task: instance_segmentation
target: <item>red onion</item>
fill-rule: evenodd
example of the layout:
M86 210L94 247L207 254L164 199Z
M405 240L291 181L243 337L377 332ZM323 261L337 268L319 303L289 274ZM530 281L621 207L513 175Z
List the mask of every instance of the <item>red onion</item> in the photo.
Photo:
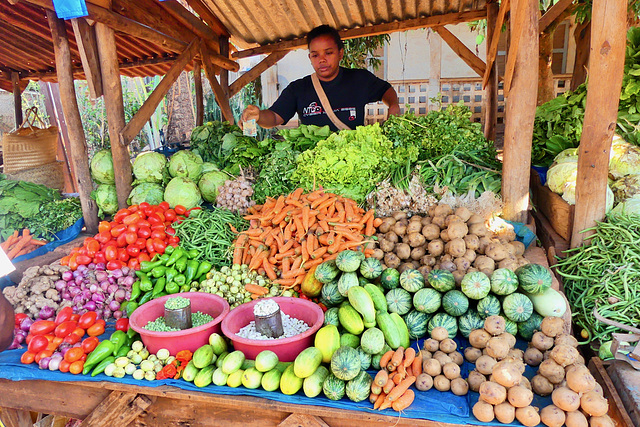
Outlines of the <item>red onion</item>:
M23 331L28 333L32 324L33 324L33 320L31 318L27 317L23 319L20 324L20 329Z
M62 360L62 357L51 357L51 360L49 361L48 368L49 370L54 371L59 370L59 367Z
M124 275L128 275L130 272L130 271L129 267L125 266L124 265L121 269L121 270Z
M110 302L108 306L110 310L115 311L119 309L120 307L120 303L117 301L114 300Z
M127 290L125 293L125 298L127 301L130 300L131 296L131 290Z
M85 265L79 265L76 271L78 271L82 272L88 269L89 268Z
M72 297L74 297L81 293L81 289L79 287L75 286L70 286L68 289L69 292Z
M117 310L113 312L113 316L115 319L119 319L123 316L123 312L119 310Z
M135 280L134 279L132 276L128 276L124 278L122 284L127 287L130 288L133 284Z
M92 262L93 263L90 263L87 265L88 269L92 270L95 269L96 264Z
M110 282L108 281L102 281L100 284L100 289L104 290L102 291L107 291L110 284Z
M124 274L123 273L122 269L116 269L111 272L113 277L117 279L118 278L123 277Z
M25 335L21 333L20 334L21 331L17 333L15 333L14 340L15 341L19 344L21 344L25 339Z
M114 294L119 288L119 286L115 284L112 284L108 286L107 292L110 294Z
M103 263L96 263L96 265L95 270L104 271L106 268L105 264Z
M83 309L87 310L88 311L92 311L96 310L96 303L93 301L89 301L84 304Z
M51 357L44 357L42 358L41 358L38 364L39 365L39 369L48 369L50 360L51 360Z
M98 309L95 310L96 313L98 318L102 318L103 314L103 310L98 308Z
M126 291L123 289L118 289L114 294L115 301L120 302L121 302L125 299L126 295Z
M53 308L48 306L43 306L45 307L42 307L39 313L38 317L43 320L47 320L53 317L55 317L56 314L54 309Z
M106 309L105 307L103 314L104 318L110 318L112 314L112 311L107 307Z
M80 276L77 276L74 280L75 284L79 286L80 285L84 283L84 277Z
M72 280L74 276L72 271L69 270L62 273L62 280L68 282Z
M69 349L73 347L69 344L64 342L59 345L58 350L63 357Z
M62 293L62 299L67 300L71 300L72 298L71 294L68 292L66 291Z
M105 280L109 277L108 273L104 271L98 271L95 273L95 277L97 281L101 282Z
M116 278L115 278L112 276L111 276L107 279L109 283L116 283Z
M56 290L61 291L62 291L66 288L67 284L64 280L59 280L55 282L55 286Z
M105 299L104 295L97 293L96 293L91 296L91 300L96 302L97 303L103 303Z
M94 284L93 284L91 285L90 285L89 289L91 293L93 293L97 291L98 290L98 286Z

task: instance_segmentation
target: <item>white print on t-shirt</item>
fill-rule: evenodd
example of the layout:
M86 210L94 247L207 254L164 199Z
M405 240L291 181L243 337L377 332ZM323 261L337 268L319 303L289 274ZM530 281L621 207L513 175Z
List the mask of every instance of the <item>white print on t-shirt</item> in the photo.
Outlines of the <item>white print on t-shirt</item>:
M302 110L303 116L306 117L318 115L325 113L321 105L316 102L311 102L308 107L304 107ZM352 121L356 119L356 107L344 107L342 108L334 109L334 113L336 112L349 111L349 116L348 120Z

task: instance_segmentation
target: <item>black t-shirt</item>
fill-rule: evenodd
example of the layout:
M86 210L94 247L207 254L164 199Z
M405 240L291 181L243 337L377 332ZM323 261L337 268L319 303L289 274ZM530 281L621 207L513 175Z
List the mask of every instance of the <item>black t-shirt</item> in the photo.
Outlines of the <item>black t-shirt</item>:
M345 124L354 130L356 126L364 125L365 105L372 102L380 101L385 92L391 87L389 83L377 77L367 70L359 69L349 69L340 67L338 75L330 82L320 81L327 97L337 117ZM286 123L297 113L301 123L308 125L312 124L320 126L329 125L332 131L337 130L325 112L313 86L310 75L289 84L275 102L269 109L279 115Z

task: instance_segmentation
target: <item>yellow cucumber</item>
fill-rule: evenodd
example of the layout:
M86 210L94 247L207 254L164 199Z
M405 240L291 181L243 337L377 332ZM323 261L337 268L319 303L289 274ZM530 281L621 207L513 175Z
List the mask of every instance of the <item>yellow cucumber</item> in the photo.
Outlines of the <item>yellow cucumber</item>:
M376 309L373 300L367 291L362 286L353 286L348 291L348 298L351 305L354 308L362 315L364 322L364 326L368 328L375 326L375 317Z
M362 319L359 313L349 304L345 304L339 308L338 315L339 321L342 326L350 333L354 335L360 335L364 330L364 324Z
M402 347L407 348L410 346L410 338L407 325L400 315L394 312L390 314L391 319L392 319L396 326L397 331L398 331L401 343L400 344Z

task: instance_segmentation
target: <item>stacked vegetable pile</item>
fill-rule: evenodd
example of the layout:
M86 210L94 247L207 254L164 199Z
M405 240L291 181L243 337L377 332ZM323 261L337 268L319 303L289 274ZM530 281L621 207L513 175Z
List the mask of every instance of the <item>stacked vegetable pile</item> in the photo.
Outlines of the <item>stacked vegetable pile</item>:
M197 284L192 283L190 291L201 291L216 294L229 302L231 309L241 304L263 297L284 296L289 297L293 296L293 292L287 290L281 293L280 286L276 283L271 282L268 278L260 275L254 271L250 271L247 264L235 264L231 267L224 266L219 271L213 270L206 274L206 279Z

